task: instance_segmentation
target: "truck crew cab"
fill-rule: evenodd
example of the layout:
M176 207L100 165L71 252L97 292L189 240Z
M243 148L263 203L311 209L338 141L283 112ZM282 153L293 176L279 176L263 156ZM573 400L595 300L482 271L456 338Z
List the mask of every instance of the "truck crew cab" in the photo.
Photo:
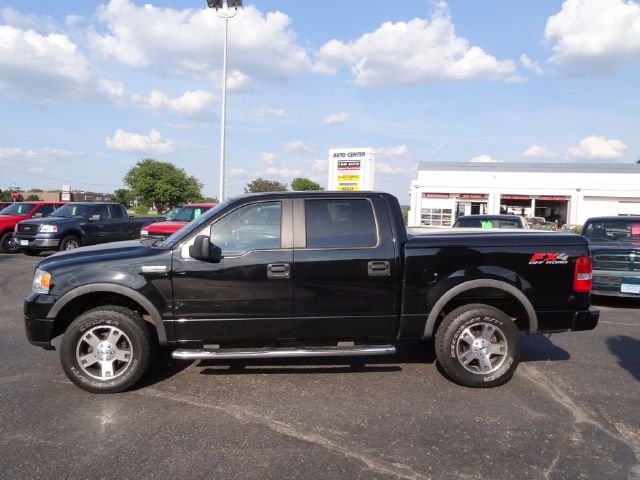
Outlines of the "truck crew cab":
M142 377L150 362L154 343L171 346L174 358L186 360L232 358L379 355L395 353L397 344L434 339L436 354L445 374L453 381L471 387L493 387L510 380L519 362L521 332L536 333L594 329L600 313L590 308L591 268L587 240L579 235L537 232L446 232L414 237L407 235L397 199L389 194L372 192L281 192L238 197L206 213L163 242L126 242L59 253L41 261L34 276L32 293L27 296L24 307L27 335L31 343L51 350L51 339L63 334L59 355L65 373L77 386L92 392L118 392L128 389Z

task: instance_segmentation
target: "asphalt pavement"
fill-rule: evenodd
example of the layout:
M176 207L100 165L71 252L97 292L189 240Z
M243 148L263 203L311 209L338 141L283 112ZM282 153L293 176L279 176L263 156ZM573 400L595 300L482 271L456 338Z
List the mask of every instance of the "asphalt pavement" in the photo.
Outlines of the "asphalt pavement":
M31 346L25 338L21 302L29 290L37 258L0 254L0 479L127 479L131 478L248 479L513 479L640 479L640 300L595 299L603 314L595 331L523 337L523 360L511 383L494 389L467 389L448 382L438 371L431 344L404 347L397 356L367 359L250 361L176 362L163 355L143 383L133 391L112 395L93 395L76 388L64 376L56 353Z

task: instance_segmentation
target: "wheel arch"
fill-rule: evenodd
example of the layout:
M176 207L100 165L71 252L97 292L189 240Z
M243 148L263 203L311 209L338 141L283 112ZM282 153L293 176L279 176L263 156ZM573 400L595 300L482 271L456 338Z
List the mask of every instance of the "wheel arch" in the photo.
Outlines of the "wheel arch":
M77 315L97 306L110 304L124 306L139 311L145 321L153 326L157 334L158 342L162 345L167 345L167 334L161 315L155 307L148 299L138 292L125 286L107 283L98 283L75 288L61 296L50 311L47 317L54 320L54 331L51 338L62 333Z
M538 322L536 313L534 307L524 293L514 286L504 281L492 279L477 279L461 283L453 287L442 295L433 306L427 318L422 339L431 339L442 318L442 313L452 309L464 303L465 294L469 294L474 291L485 290L494 291L517 303L522 309L527 325L525 330L529 333L535 333L538 329ZM466 303L484 303L478 299ZM493 306L491 302L487 302L488 305Z

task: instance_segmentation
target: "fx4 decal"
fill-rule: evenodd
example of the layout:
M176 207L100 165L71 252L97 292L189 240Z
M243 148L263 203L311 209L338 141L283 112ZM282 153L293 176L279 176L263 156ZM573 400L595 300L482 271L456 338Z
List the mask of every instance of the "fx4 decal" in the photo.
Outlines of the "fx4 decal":
M549 265L556 265L567 264L569 261L569 255L565 253L535 253L531 258L529 262L530 265L538 265L542 264Z

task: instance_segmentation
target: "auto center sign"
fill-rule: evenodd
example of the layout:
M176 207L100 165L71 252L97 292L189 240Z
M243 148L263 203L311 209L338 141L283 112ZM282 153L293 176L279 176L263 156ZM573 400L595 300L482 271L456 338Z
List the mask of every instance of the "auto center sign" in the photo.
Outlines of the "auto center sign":
M347 191L373 190L374 180L374 171L375 153L374 149L368 148L350 148L346 149L331 149L329 153L329 171L328 190Z

